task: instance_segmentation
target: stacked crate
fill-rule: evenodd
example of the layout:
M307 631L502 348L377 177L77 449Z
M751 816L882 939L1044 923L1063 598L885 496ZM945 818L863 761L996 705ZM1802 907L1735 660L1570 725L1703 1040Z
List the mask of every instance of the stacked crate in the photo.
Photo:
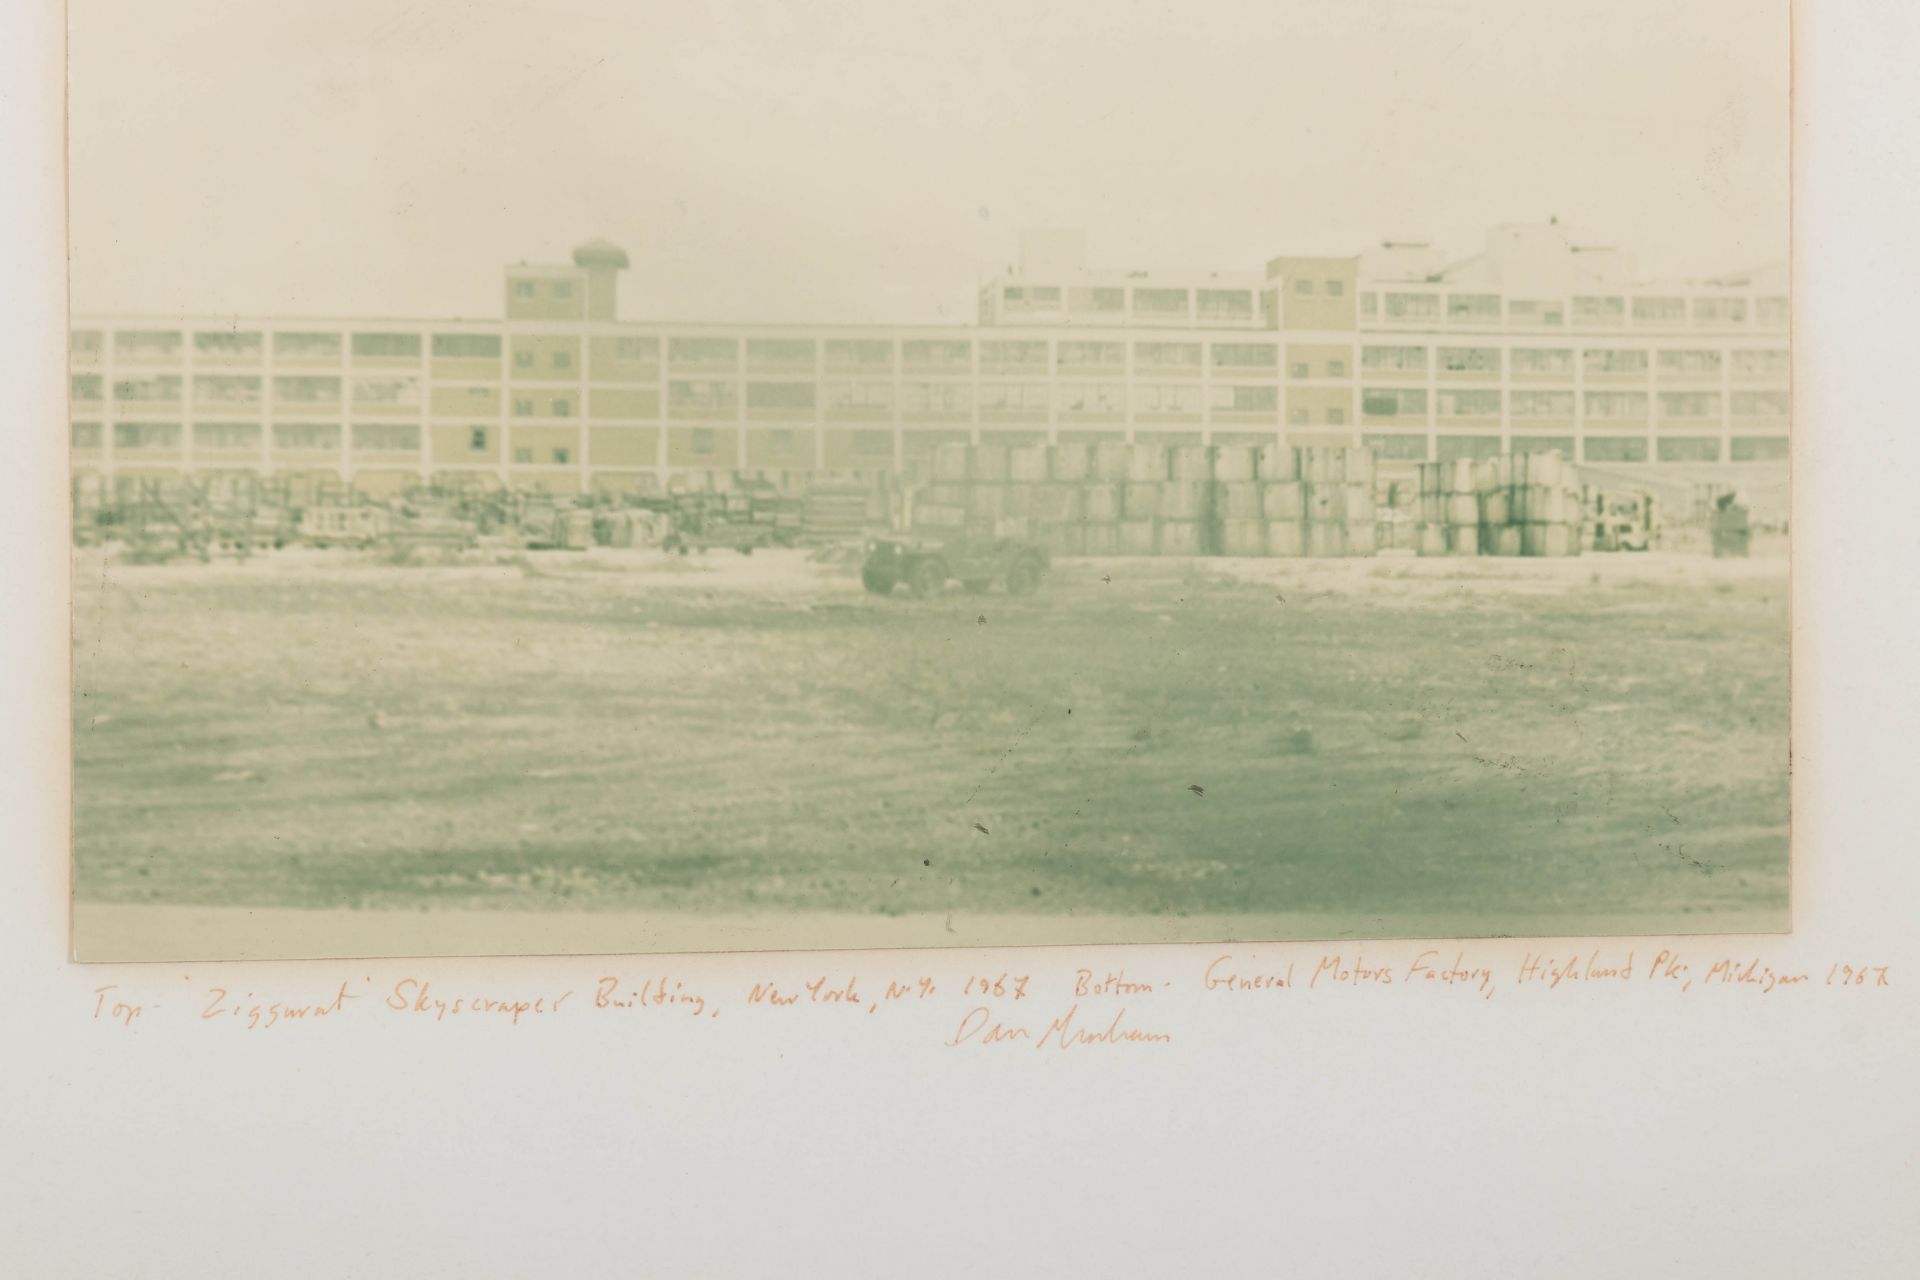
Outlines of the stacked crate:
M969 527L1001 536L1029 537L1057 556L1166 555L1372 555L1376 547L1373 454L1363 449L1103 443L1021 447L942 445L921 477L918 502L965 510Z
M1420 470L1421 521L1417 544L1420 555L1477 556L1481 555L1546 557L1576 555L1582 550L1583 499L1572 468L1557 451L1423 464Z

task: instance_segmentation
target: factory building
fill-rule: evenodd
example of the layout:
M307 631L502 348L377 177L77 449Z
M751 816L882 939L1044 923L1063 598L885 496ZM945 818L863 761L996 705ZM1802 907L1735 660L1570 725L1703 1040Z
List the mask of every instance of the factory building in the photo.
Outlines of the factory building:
M105 479L237 471L327 477L379 494L422 484L519 486L558 493L652 491L683 470L729 470L788 475L898 472L946 441L1371 444L1387 473L1425 461L1554 448L1580 463L1632 474L1784 473L1790 416L1789 303L1781 268L1689 281L1638 281L1625 254L1551 224L1497 226L1478 255L1452 261L1418 238L1394 239L1350 257L1276 256L1260 272L1095 269L1077 232L1029 232L1017 263L982 285L976 326L690 324L620 319L615 298L627 253L601 240L580 246L567 264L506 268L500 321L77 316L71 331L71 441L75 476Z

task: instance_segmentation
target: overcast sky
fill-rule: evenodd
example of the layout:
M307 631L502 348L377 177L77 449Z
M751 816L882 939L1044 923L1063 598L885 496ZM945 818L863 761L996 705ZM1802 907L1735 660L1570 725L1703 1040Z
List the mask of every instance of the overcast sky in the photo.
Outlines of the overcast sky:
M893 0L72 0L72 303L80 311L497 317L502 263L564 260L576 242L604 235L633 256L620 298L623 317L756 321L970 321L978 279L1012 259L1021 227L1085 227L1095 265L1256 269L1277 253L1351 254L1386 236L1425 235L1457 257L1476 252L1490 223L1559 217L1634 254L1645 275L1706 275L1786 255L1789 50L1786 0L980 0L957 4Z

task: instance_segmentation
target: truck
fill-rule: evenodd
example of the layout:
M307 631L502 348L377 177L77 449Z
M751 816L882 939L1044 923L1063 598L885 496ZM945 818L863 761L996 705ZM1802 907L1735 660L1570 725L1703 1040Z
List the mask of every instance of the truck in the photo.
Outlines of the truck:
M953 509L921 506L911 512L909 530L872 536L865 544L862 566L862 584L869 593L888 596L902 582L913 596L925 598L938 594L950 580L959 580L967 591L979 595L1002 583L1010 596L1033 595L1051 564L1046 549L1025 538L990 529L968 526L963 512Z

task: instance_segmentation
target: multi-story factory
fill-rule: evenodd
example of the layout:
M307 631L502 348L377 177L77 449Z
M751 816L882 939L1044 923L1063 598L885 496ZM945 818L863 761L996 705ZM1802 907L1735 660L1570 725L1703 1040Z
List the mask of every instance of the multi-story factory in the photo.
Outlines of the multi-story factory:
M1496 227L1480 255L1451 264L1422 242L1389 242L1353 257L1277 257L1261 273L1091 270L1078 233L1029 233L1018 264L982 287L978 326L801 326L620 320L615 284L627 254L598 240L575 250L571 265L507 267L502 321L80 316L72 328L72 444L75 475L104 478L243 471L334 478L377 493L422 484L503 484L564 493L655 489L677 470L867 473L901 469L944 442L1134 441L1377 446L1383 466L1552 448L1593 467L1690 472L1784 468L1790 411L1787 282L1779 268L1684 283L1636 283L1624 255L1545 225Z

